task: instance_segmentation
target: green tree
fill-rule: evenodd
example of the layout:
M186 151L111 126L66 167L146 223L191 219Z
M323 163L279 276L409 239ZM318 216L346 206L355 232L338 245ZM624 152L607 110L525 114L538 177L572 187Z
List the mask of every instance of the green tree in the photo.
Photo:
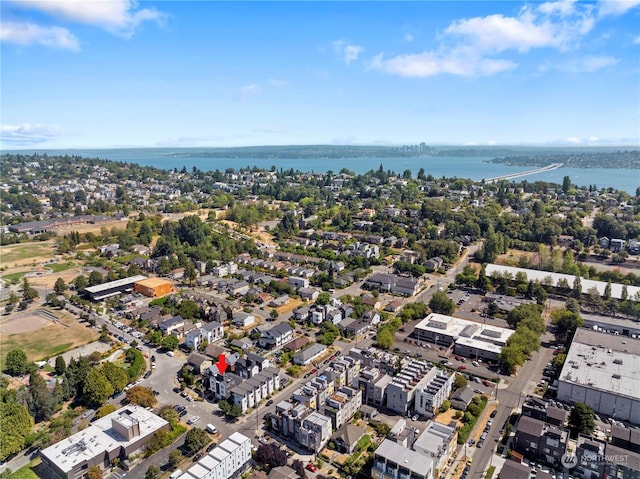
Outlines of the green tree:
M273 320L277 319L279 316L279 312L276 310L278 309L273 308L270 312L270 318Z
M590 435L593 431L595 426L594 419L594 413L591 407L579 401L574 407L570 413L568 423L573 436L575 437L579 434Z
M126 393L126 402L139 405L143 407L153 407L158 402L151 388L137 385L130 389Z
M108 415L109 414L113 413L116 409L116 407L112 404L107 403L100 407L96 412L96 418L101 418Z
M184 276L184 282L193 286L194 283L197 277L197 272L192 262L190 260L185 267Z
M83 275L79 275L81 276L76 277L73 282L75 287L75 289L78 293L82 293L87 286L89 285L87 277Z
M463 388L467 386L467 381L466 377L461 374L456 374L455 380L454 384L456 389L458 389Z
M517 327L518 323L526 318L540 318L542 311L542 306L535 304L521 304L513 309L509 312L506 319L510 326Z
M89 468L87 472L87 479L103 479L103 475L102 471L100 467L96 465Z
M129 375L124 369L113 363L106 361L108 362L103 363L100 369L101 372L106 378L112 386L115 393L119 393L125 388L128 383L129 379Z
M160 477L161 472L159 467L155 465L151 464L145 473L144 479L159 479Z
M158 414L159 416L169 422L173 426L177 424L179 420L179 416L177 411L170 406L163 406L160 410Z
M197 428L193 428L188 431L185 437L184 447L187 455L190 456L196 453L210 442L210 439L208 435L204 430Z
M451 315L455 310L455 303L444 292L438 291L433 294L433 296L429 302L429 307L433 312L446 315Z
M92 407L100 407L108 398L114 394L114 389L110 382L102 374L99 368L91 368L88 373L83 385L83 396L86 403Z
M556 338L563 343L569 342L572 338L577 328L583 326L584 322L583 318L575 312L564 309L557 309L552 311L551 316L552 322L556 327Z
M391 347L394 341L394 335L389 329L385 328L380 328L376 336L376 344L379 348L387 350Z
M28 362L26 354L24 351L18 348L15 348L10 350L7 354L5 361L5 370L9 375L14 376L20 376L26 373L28 368Z
M58 278L55 283L54 286L54 290L56 294L60 295L62 294L66 291L67 287L66 283L63 278Z
M178 347L179 343L179 341L177 337L173 335L169 335L165 337L164 337L161 342L161 347L167 350L173 351L174 350Z
M36 422L50 419L54 412L58 404L58 400L57 395L50 392L43 377L36 372L31 374L29 380L29 386L27 392L27 405L30 413Z
M183 459L183 455L180 449L174 449L169 455L168 462L171 468L176 468L180 463Z
M30 285L26 277L23 280L23 298L25 301L32 300L39 297L39 293Z
M330 303L331 297L330 293L324 291L320 293L316 299L315 304L322 305L327 305Z
M55 365L55 371L56 375L61 376L65 373L66 369L66 363L64 359L61 355L56 356Z
M11 402L5 403L3 401L0 405L0 460L4 461L10 456L24 449L26 436L30 433L33 426L33 421L26 407L15 402Z

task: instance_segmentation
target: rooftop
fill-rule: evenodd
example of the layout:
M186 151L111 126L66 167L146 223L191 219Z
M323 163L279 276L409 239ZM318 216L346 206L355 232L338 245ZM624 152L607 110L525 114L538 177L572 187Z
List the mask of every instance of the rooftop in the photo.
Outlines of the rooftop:
M408 469L423 477L430 477L433 466L433 460L426 456L417 452L408 449L386 438L375 451L375 456L384 458L386 460Z
M147 279L147 277L142 275L137 275L130 277L121 279L105 283L98 285L85 288L85 291L91 294L94 294L102 292L107 291L113 288L117 288L129 285Z
M633 339L621 336L616 336L585 329L579 329L575 335L559 379L561 381L587 386L591 388L603 390L635 399L640 399L640 340Z

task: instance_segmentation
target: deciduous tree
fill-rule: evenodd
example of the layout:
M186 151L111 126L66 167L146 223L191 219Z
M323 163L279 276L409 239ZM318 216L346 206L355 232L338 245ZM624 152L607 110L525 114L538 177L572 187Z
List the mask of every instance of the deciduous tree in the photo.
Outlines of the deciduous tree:
M19 376L25 374L28 368L28 362L26 354L24 351L18 348L15 348L10 350L7 354L5 361L5 370L9 375L14 376Z

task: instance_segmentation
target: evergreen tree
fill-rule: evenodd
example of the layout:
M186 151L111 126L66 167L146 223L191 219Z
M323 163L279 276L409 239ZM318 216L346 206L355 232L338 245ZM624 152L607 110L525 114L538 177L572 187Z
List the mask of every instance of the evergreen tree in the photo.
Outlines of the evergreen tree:
M56 356L55 365L55 369L56 375L61 376L65 373L66 369L66 363L64 359L61 355Z

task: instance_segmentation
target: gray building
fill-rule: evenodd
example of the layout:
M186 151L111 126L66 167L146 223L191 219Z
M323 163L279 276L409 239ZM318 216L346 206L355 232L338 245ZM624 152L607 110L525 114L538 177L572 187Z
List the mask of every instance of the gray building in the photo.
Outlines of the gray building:
M636 424L640 424L640 340L583 329L579 329L575 335L559 378L557 396L559 400L572 403L583 402L599 413Z
M386 392L388 384L392 381L392 377L376 368L370 367L366 367L360 371L360 374L357 379L357 387L363 391L363 403L375 406L383 406L386 402Z
M569 438L569 431L561 427L550 425L542 421L526 416L521 416L518 424L518 428L515 437L515 450L526 455L535 457L549 464L558 464L562 456L566 451Z
M391 410L401 414L406 414L413 409L415 396L417 391L424 388L431 380L436 375L432 371L434 367L425 362L413 360L406 364L387 386L387 397L386 406Z
M320 356L327 350L327 347L319 343L315 343L310 346L304 350L297 353L293 356L293 364L300 365L307 365Z
M371 473L372 479L432 479L434 476L434 462L430 457L415 451L406 448L386 438L376 450L374 456L374 461Z

